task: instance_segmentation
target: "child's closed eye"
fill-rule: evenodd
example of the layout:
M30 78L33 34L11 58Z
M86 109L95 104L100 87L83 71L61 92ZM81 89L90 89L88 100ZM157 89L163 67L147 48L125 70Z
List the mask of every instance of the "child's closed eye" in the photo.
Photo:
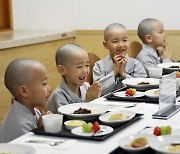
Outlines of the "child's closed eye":
M77 68L82 68L82 66L77 66Z

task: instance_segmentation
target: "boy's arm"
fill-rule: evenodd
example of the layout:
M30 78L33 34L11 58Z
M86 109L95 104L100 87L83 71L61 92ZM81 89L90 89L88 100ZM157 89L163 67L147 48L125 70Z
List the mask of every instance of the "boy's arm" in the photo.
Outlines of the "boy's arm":
M145 69L141 63L137 60L133 58L129 59L129 61L127 67L127 78L136 77L134 78L141 77L147 77L147 74Z
M134 73L134 74L131 75L134 77L143 77L141 78L146 77L147 77L147 74L145 69L141 63L137 60L135 59Z
M95 63L94 67L93 68L93 80L95 81L99 81L101 84L102 90L102 94L100 95L104 95L110 92L112 92L112 91L114 88L116 84L116 77L114 75L113 69L110 73L106 74L105 70L104 72L103 70L100 65L101 64Z

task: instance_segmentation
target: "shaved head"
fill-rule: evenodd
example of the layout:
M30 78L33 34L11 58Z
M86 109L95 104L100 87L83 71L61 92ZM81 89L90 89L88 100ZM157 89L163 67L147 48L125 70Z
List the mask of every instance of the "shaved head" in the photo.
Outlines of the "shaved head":
M143 43L146 43L145 38L145 36L149 34L150 36L153 32L153 28L154 30L153 24L156 22L161 22L159 20L151 18L147 18L143 20L142 20L139 25L138 28L138 35L140 39L141 39Z
M86 52L84 49L79 46L75 44L66 44L62 46L57 50L56 55L56 65L65 65L70 62L72 55L79 53Z
M43 66L44 67L40 62L34 60L26 59L17 59L13 61L12 61L8 66L5 72L4 80L6 88L9 90L14 97L17 95L18 89L20 85L28 85L31 81L33 77L33 73L31 72L31 68L35 68L39 66Z
M127 29L121 24L117 23L114 23L109 25L105 28L104 33L104 40L107 41L109 37L109 35L111 32L112 31L115 29L119 29L119 28L123 29Z

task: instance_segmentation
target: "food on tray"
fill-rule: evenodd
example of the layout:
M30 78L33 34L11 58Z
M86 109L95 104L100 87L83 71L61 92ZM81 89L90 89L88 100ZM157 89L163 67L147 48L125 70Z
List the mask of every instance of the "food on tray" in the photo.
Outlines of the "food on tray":
M180 66L171 66L168 68L180 68Z
M180 152L180 143L173 143L170 145L166 146L166 150L170 152Z
M159 96L159 88L157 91L156 89L153 93L154 96Z
M73 114L90 114L91 112L91 110L85 108L81 108L81 106L79 109L74 111Z
M89 123L84 122L82 126L82 129L84 133L89 133L94 132L95 133L100 130L100 127L98 122L96 120L96 123L95 121L93 125L90 121Z
M94 122L93 127L93 132L95 133L99 131L100 130L100 126L98 122L96 122L98 121Z
M157 136L164 135L170 135L172 131L172 130L171 126L167 125L169 126L160 126L162 127L156 126L154 129L153 134Z
M148 141L146 137L139 137L135 139L131 142L131 147L136 148L140 148L146 146L148 143Z
M128 115L122 114L113 114L115 115L111 115L109 119L109 121L113 121L120 120L128 119L130 117Z
M178 71L176 71L176 78L180 78L180 72Z
M148 82L140 82L136 85L150 85L150 83Z
M79 126L83 124L85 122L78 120L72 120L68 122L68 125L71 126Z
M84 133L88 133L92 132L92 130L93 126L91 122L87 123L85 122L84 124L83 122L82 129Z
M132 96L136 95L136 89L134 88L130 88L126 90L125 95L128 96Z

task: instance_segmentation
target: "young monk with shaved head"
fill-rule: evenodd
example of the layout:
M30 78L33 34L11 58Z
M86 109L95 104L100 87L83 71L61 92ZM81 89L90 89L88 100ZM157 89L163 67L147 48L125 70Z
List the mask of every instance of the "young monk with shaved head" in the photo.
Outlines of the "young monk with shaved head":
M24 59L17 59L10 63L7 68L5 73L4 80L6 88L9 90L14 97L14 101L11 108L4 119L0 128L0 142L8 142L28 132L37 127L38 123L40 119L41 115L40 111L35 108L37 106L44 106L47 100L47 96L49 95L50 89L49 84L48 86L47 70L44 65L43 65L39 62L34 60Z
M98 81L90 85L86 82L85 81L87 76L89 72L89 60L87 52L82 48L79 46L75 44L65 44L58 49L56 53L56 63L58 70L59 74L63 75L62 76L62 80L59 86L55 89L51 95L48 100L47 106L46 108L52 112L54 113L58 113L58 109L60 106L73 103L88 102L96 98L100 97L101 93L101 86L99 82Z
M122 87L122 85L121 81L127 78L136 77L146 77L147 75L144 68L141 64L140 62L133 58L128 57L127 51L128 51L130 47L130 43L128 33L125 27L122 25L118 23L114 23L107 26L104 31L104 40L103 44L105 48L109 50L109 54L106 57L95 63L95 65L93 69L93 77L94 81L100 81L102 86L102 95L104 95Z
M167 42L166 41L165 33L163 24L159 20L151 18L146 18L139 23L138 30L138 35L139 37L142 41L143 42L142 49L138 55L137 58L148 71L148 67L156 67L157 64L162 63L172 62L171 59L171 49ZM158 50L158 47L163 47L163 50L161 51Z

